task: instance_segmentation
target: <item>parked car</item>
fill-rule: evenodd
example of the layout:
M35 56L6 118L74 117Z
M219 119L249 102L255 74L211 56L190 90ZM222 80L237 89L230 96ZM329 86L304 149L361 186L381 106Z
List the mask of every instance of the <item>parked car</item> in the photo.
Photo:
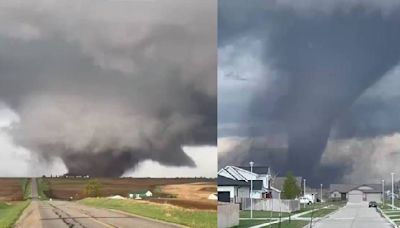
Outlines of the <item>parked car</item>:
M374 207L376 208L377 206L377 202L373 201L370 201L369 204L369 208Z
M299 200L301 204L308 204L308 205L312 204L312 201L309 199L305 197L300 197Z

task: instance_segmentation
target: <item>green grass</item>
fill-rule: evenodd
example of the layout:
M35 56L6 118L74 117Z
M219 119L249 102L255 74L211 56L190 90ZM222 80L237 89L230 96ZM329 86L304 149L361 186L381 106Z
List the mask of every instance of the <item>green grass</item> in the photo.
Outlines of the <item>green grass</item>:
M392 209L388 204L380 204L379 207L383 210Z
M37 178L38 195L39 195L41 200L47 200L48 198L47 193L49 190L49 183L45 180L43 178L39 178L38 180Z
M272 220L240 220L240 222L238 226L235 226L235 228L248 228L248 227L261 224L266 223Z
M30 179L26 178L24 178L20 180L21 187L24 198L25 199L29 199L31 191L30 184Z
M337 210L337 208L323 208L321 209L320 209L311 213L308 213L304 215L300 216L301 217L310 218L311 216L315 218L316 217L322 217L331 213Z
M264 227L279 228L301 228L310 223L307 221L292 220L291 222L287 221L285 221L280 224L278 223L266 226ZM267 220L261 220L263 221L257 220L240 220L240 222L239 226L236 226L236 228L246 228L252 226L261 224L266 223L269 221Z
M394 200L394 204L396 207L400 207L400 200L396 199ZM387 200L389 201L386 201L386 203L390 203L391 205L391 200Z
M25 201L21 202L15 202L7 204L7 203L0 202L0 227L3 228L7 228L12 227L14 223L18 220L19 217L22 213L25 208L29 205L30 201Z
M289 221L286 221L280 224L282 225L280 227L279 224L274 224L270 227L273 228L301 228L310 223L307 221L302 221L296 220L298 221L291 221L289 224Z
M282 218L285 217L289 217L289 215L293 215L299 213L311 210L314 208L317 208L317 206L307 205L304 207L305 206L301 206L301 209L297 211L291 213L285 212L281 212L281 216ZM253 218L271 218L271 211L253 211ZM250 211L246 210L247 211L240 211L240 218L250 218ZM272 218L278 218L280 213L280 212L272 212Z
M24 197L25 200L30 199L31 195L31 190L32 190L31 186L31 182L30 179L26 179L28 178L24 179L22 185L22 189Z
M331 206L330 207L329 209L322 209L325 211L320 212L322 215L327 214L345 205L345 203L341 202L328 202L326 203L318 203L311 205L301 205L301 206L300 210L291 213L291 214L292 215L312 210L313 209L317 209L322 208L327 206ZM271 218L271 211L253 211L253 218ZM245 210L247 211L240 211L240 218L250 218L250 211ZM278 218L280 213L278 212L272 212L272 218ZM281 215L282 219L284 217L289 217L290 213L286 212L282 212ZM304 217L310 217L312 213L304 215ZM314 215L313 215L313 217L319 217ZM318 212L317 210L314 214Z
M270 218L271 216L271 211L253 211L253 218ZM250 211L240 211L240 218L250 218ZM272 212L272 218L278 218L279 216L279 212ZM284 212L282 212L281 215L283 217L288 217L290 213Z
M211 211L189 210L166 205L149 204L149 203L140 202L133 200L118 200L102 198L87 198L80 201L79 202L86 205L95 207L99 208L103 208L114 209L138 215L177 224L185 225L190 227L203 228L212 228L217 227L217 212Z

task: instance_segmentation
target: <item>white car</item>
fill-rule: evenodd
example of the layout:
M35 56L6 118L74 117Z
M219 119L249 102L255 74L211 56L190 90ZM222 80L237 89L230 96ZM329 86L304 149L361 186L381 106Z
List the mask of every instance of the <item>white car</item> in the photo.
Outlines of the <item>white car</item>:
M305 197L300 197L299 200L301 204L308 204L308 205L312 204L312 201L309 199Z

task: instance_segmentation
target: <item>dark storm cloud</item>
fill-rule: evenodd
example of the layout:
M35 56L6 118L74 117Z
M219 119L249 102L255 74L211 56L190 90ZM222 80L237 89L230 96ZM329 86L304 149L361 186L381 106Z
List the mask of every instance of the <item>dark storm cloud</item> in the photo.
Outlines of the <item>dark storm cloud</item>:
M118 176L145 159L151 159L165 165L178 166L195 166L194 162L183 151L181 146L186 144L216 144L216 138L216 39L216 3L205 1L110 1L73 1L0 2L0 98L19 115L20 121L9 129L15 141L44 158L61 157L70 172L86 173L91 175Z
M222 1L219 6L219 48L224 47L243 37L250 37L263 42L264 53L261 58L265 66L272 67L284 82L285 86L275 83L275 91L286 91L273 103L269 102L266 93L255 97L253 110L250 115L267 122L280 121L285 125L288 146L286 163L276 169L286 170L290 169L298 175L307 176L313 175L314 182L334 176L341 176L346 164L334 168L318 167L322 154L326 147L331 130L335 125L344 122L349 113L356 112L358 120L366 119L362 107L374 107L374 105L359 104L353 107L354 102L370 87L376 83L399 62L400 56L400 7L393 1L315 1L254 1L251 5L244 1ZM378 135L386 131L370 131L365 128L363 134ZM346 132L353 137L358 135L349 133L349 129L342 131L338 130L336 134L344 136ZM259 108L260 105L271 106L270 108ZM347 118L351 122L355 122L351 118Z

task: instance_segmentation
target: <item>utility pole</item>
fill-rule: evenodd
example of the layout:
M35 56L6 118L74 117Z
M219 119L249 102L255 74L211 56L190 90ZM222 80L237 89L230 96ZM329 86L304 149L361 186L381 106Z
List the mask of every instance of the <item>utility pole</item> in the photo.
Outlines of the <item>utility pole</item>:
M396 174L392 172L391 174L392 180L392 192L391 190L392 196L391 198L392 202L392 207L394 210L394 174Z
M321 182L320 187L320 195L321 193L320 198L320 203L322 203L322 189L323 185Z
M254 163L255 162L251 161L249 162L252 175L251 180L251 188L250 192L251 208L251 212L250 214L252 219L253 217L253 193L252 195L253 191L253 167Z
M385 183L385 181L383 178L382 183L382 203L385 204L385 191L384 187Z
M304 198L305 198L306 192L306 179L303 179L304 184L302 185L304 185L303 188L304 188L303 193ZM306 206L306 202L304 205L304 209Z

